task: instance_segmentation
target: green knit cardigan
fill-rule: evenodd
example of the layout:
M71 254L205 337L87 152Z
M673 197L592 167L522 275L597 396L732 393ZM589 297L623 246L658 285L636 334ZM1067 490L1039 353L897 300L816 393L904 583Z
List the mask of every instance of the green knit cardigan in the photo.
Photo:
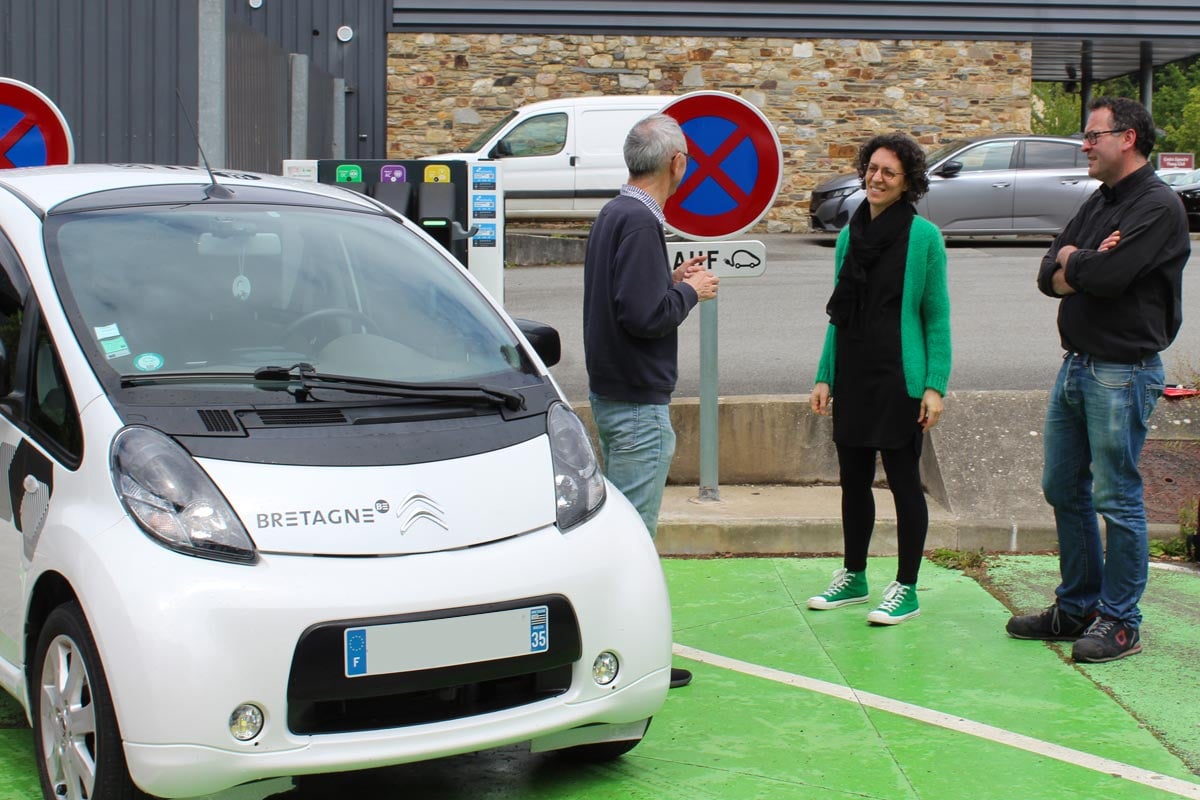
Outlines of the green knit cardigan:
M927 387L942 395L946 393L951 365L950 309L947 281L947 260L943 237L937 227L923 217L913 217L906 259L900 325L902 365L909 397L920 399ZM832 394L835 389L836 326L828 326L815 381L829 384ZM849 224L842 229L837 241L835 251L835 283L848 248L849 230Z

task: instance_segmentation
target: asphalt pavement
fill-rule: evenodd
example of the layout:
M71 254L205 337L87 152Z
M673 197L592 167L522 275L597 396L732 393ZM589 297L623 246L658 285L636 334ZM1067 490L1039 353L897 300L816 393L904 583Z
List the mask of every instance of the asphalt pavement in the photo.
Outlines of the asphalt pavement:
M954 353L951 390L1048 390L1060 365L1062 352L1055 322L1057 302L1037 292L1035 274L1050 240L1044 237L951 239L947 250ZM718 299L719 391L721 395L806 394L810 391L827 324L825 306L833 283L833 237L795 234L744 236L766 244L767 270L760 278L724 278ZM582 343L582 265L511 267L505 270L504 306L513 315L547 322L558 329L563 341L563 360L551 370L571 400L587 399ZM1184 326L1175 344L1164 355L1170 383L1192 383L1200 369L1200 281L1184 274ZM699 353L700 314L693 312L680 330L680 376L675 397L699 397L700 376Z

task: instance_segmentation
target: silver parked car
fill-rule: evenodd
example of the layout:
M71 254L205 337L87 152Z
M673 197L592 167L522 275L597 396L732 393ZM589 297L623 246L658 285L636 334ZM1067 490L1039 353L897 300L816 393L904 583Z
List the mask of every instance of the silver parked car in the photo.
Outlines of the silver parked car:
M1036 135L1011 134L981 137L948 144L928 154L930 190L918 203L916 210L948 235L1035 234L1058 234L1090 194L1098 188L1101 182L1090 177L1081 139ZM865 196L857 173L826 180L814 189L810 207L811 228L815 231L838 231L846 224Z

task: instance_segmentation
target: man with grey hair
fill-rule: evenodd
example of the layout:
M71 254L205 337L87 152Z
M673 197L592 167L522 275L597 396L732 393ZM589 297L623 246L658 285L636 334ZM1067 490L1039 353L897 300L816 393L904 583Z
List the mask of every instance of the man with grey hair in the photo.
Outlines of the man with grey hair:
M583 326L591 409L598 433L605 474L636 508L653 538L676 440L667 408L677 380L677 328L697 303L715 297L719 280L701 267L702 257L690 259L672 271L666 245L662 207L682 182L688 167L688 142L676 120L659 113L637 122L628 134L623 150L629 177L618 196L604 205L591 228L585 256ZM692 677L686 670L672 669L671 687L686 685Z

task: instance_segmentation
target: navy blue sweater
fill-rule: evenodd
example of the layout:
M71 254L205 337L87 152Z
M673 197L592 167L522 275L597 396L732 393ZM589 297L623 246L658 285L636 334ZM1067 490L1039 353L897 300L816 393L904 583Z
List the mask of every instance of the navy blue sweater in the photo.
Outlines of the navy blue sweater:
M687 283L674 284L663 231L654 214L636 197L618 196L604 206L591 229L585 258L583 323L586 364L591 391L608 399L640 403L667 404L677 382L677 329L698 301L696 291Z

